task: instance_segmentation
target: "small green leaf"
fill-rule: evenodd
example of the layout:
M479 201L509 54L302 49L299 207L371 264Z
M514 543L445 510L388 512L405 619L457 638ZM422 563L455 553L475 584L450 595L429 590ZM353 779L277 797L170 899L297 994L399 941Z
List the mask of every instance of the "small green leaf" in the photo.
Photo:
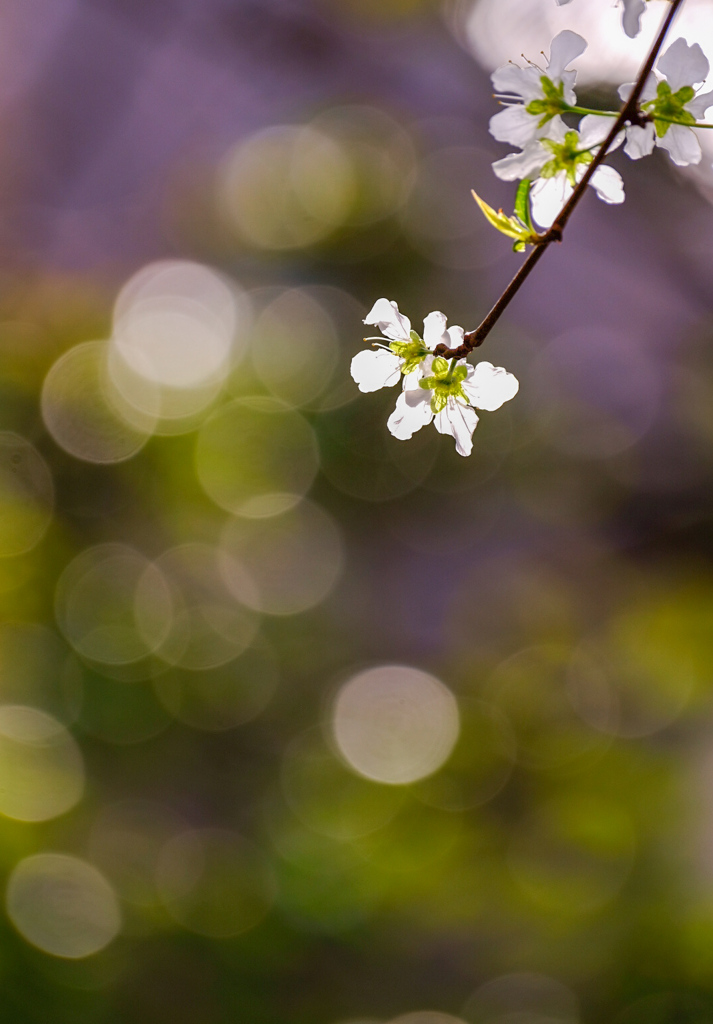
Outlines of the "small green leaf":
M478 196L476 192L472 189L472 195L489 223L499 231L509 237L527 244L534 244L537 238L533 229L516 216L509 217L501 210L497 212Z
M532 224L530 215L529 196L531 185L531 179L525 179L520 182L518 187L515 200L514 213L526 226L532 230Z
M432 370L435 377L439 379L447 375L449 367L448 361L444 358L439 356L434 359L432 365Z

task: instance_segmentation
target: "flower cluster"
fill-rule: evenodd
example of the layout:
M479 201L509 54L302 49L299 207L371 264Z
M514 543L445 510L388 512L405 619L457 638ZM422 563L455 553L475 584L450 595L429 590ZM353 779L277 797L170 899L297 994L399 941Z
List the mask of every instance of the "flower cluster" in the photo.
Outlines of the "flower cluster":
M411 327L410 321L400 312L395 302L380 298L364 320L364 324L377 326L384 337L372 339L379 346L374 350L363 350L354 357L351 364L351 373L361 392L370 392L394 385L402 379L402 390L387 424L391 434L401 440L410 439L416 431L432 422L440 433L453 435L459 455L468 456L472 450L472 436L479 419L475 410L494 411L517 394L519 383L515 377L502 368L485 361L473 366L462 359L449 361L433 353L439 343L455 349L463 343L464 329L456 326L447 329L445 315L435 310L424 319L423 340Z
M496 140L517 147L516 151L494 162L493 170L500 179L520 182L515 210L517 223L501 212L496 214L479 196L475 197L489 221L502 232L515 240L516 250L538 242L538 234L522 230L534 223L542 230L550 227L608 138L618 111L591 111L578 106L575 92L576 72L570 65L586 50L587 43L579 34L566 30L554 37L545 69L530 63L522 68L512 62L496 70L491 79L503 109L491 118L490 131ZM701 162L702 152L695 130L707 109L713 105L713 92L700 91L711 69L701 47L678 38L659 59L642 92L636 110L616 138L607 142L607 153L624 143L624 152L634 160L650 154L656 146L666 149L674 162L681 166ZM601 163L588 180L599 198L612 205L624 202L624 183L618 171ZM635 35L644 3L625 3L625 28ZM634 85L625 83L618 91L624 103L629 99ZM576 117L582 117L576 128L567 123Z
M577 104L575 60L587 50L587 40L567 29L553 38L544 69L529 60L524 68L510 62L492 74L495 93L503 108L490 119L490 131L495 139L516 149L493 163L494 174L506 181L518 182L512 216L494 209L473 191L474 198L489 223L512 240L514 251L523 251L529 246L545 246L560 236L569 214L587 184L606 204L620 204L625 200L624 182L619 172L602 160L621 145L628 158L639 159L661 147L679 167L699 163L703 154L697 134L707 110L713 106L713 91L703 91L711 67L700 46L677 38L659 58L647 80L621 86L618 91L624 105L621 111L591 110ZM486 361L472 366L462 358L446 359L441 353L468 351L462 327L447 328L444 314L432 311L425 319L422 339L393 302L380 298L363 322L378 326L382 336L365 340L374 342L377 348L360 352L352 361L351 372L361 391L368 392L402 382L402 389L387 425L394 437L405 440L431 421L439 432L453 435L458 453L468 456L472 449L472 435L478 420L475 409L493 411L515 396L519 385L514 376ZM623 0L623 28L629 36L637 35L647 0ZM663 34L655 45L658 53ZM571 0L555 0L561 6Z

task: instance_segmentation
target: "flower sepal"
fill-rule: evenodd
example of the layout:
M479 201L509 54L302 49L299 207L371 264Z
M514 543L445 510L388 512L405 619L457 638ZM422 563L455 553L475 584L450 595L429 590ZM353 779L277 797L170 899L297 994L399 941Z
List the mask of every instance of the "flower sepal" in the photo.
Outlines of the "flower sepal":
M389 347L399 358L404 360L401 369L403 375L413 372L423 361L430 354L430 350L426 347L424 342L415 330L410 330L410 340L395 340L390 342Z
M695 117L690 111L685 109L685 105L695 98L696 92L692 86L686 85L673 92L667 81L660 81L657 86L657 94L655 99L646 103L642 104L642 109L652 118L657 137L662 138L674 123L690 126L695 126L697 122Z
M564 82L560 81L559 85L556 85L544 74L540 79L543 96L532 100L525 106L526 113L539 117L538 128L542 128L554 117L566 111L568 106L564 98Z

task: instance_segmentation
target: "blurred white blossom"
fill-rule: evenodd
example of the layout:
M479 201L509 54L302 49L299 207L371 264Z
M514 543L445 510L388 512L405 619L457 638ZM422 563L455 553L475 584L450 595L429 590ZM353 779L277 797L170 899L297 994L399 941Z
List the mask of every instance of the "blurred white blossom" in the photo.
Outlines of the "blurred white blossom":
M641 25L641 17L646 7L646 0L621 0L623 8L622 21L624 30L628 36L634 37L639 33ZM556 3L560 6L568 4L571 0L556 0Z

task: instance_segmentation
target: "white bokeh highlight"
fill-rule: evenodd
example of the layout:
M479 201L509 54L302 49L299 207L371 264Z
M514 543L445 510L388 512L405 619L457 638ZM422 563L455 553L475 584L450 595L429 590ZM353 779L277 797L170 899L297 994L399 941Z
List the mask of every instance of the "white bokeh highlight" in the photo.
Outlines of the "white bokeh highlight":
M83 759L78 745L65 727L51 715L32 707L17 705L0 706L0 814L12 819L25 822L38 822L50 820L66 812L76 805L83 795L85 779Z
M169 260L151 264L141 270L124 285L115 302L113 343L129 367L142 376L162 386L177 388L194 388L222 373L230 357L239 322L239 308L236 290L229 280L207 266L189 261Z
M41 853L21 860L10 876L6 896L7 915L23 938L38 949L53 956L70 959L80 959L97 953L115 938L121 927L121 917L118 902L113 889L104 877L93 865L76 857L57 853Z
M449 756L459 736L459 713L455 697L445 685L432 675L411 667L388 665L369 670L353 677L340 688L334 701L332 712L332 732L339 752L353 770L375 781L393 785L409 784L437 772Z

